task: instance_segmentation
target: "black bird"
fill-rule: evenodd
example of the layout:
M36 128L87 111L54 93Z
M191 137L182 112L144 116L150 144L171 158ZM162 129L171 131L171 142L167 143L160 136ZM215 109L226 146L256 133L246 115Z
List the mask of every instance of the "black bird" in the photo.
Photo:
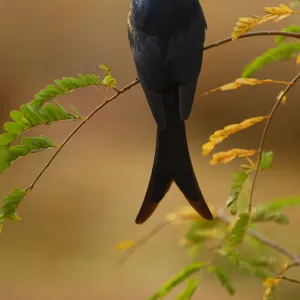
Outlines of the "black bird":
M132 0L131 6L128 18L128 30L130 44L139 79L158 127L157 131L156 150L152 172L148 188L143 203L136 219L137 224L143 224L152 214L169 189L173 181L175 182L190 204L202 217L209 220L213 218L201 192L192 166L187 143L185 127L185 120L189 117L192 107L196 86L202 63L203 47L207 25L199 0Z

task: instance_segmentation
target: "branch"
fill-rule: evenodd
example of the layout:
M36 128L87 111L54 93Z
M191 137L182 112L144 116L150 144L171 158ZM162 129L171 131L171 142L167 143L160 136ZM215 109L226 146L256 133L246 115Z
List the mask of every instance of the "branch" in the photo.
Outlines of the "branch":
M278 243L272 240L260 233L249 228L247 231L247 234L252 237L259 241L263 244L273 249L282 254L294 262L294 266L300 266L300 256L295 254L288 250Z
M252 229L248 228L246 233L266 246L277 251L285 256L293 262L286 268L286 270L290 269L294 267L300 267L300 255L297 255L283 247L282 245L272 240L266 236ZM139 249L143 246L153 237L168 225L180 222L184 222L195 221L195 219L191 218L183 217L183 218L170 221L166 221L161 223L156 226L145 235L141 239L137 241L135 245L127 250L121 258L119 262L124 263ZM223 210L221 210L216 214L215 218L220 220L228 224L232 223L230 218L225 215Z
M300 284L300 281L295 279L290 278L285 276L284 276L282 277L281 278L281 279L292 283Z
M54 154L45 166L41 171L36 178L26 190L26 194L27 193L32 190L37 182L41 177L56 157L62 150L68 142L77 132L84 125L99 111L105 107L108 104L122 94L133 87L138 84L138 80L136 80L126 86L121 90L117 90L117 93L111 97L101 104L84 119L70 134L63 142L59 148Z
M75 128L62 144L61 146L51 158L32 183L26 190L26 194L33 189L38 180L39 180L46 170L68 142L86 122L91 119L94 115L108 104L119 96L138 84L139 82L136 78L136 80L126 86L121 90L115 88L116 94L97 107L95 110L90 113L91 114ZM257 36L285 36L300 39L300 34L280 31L262 31L258 32L254 32L245 34L240 36L239 39ZM231 37L225 39L211 44L204 47L204 51L212 48L217 47L223 44L233 41Z
M253 37L258 36L283 36L290 37L298 39L300 39L300 34L298 33L293 33L281 31L260 31L256 32L252 32L241 35L237 40L239 40L245 38ZM233 39L232 41L232 37L229 37L211 44L204 47L204 50L206 50L234 41Z
M252 203L254 191L255 186L257 177L259 172L259 167L262 157L263 150L265 143L266 137L272 121L276 112L280 105L282 101L282 100L290 90L296 83L300 78L300 73L294 77L294 78L279 97L278 98L270 113L265 126L262 136L258 153L258 157L256 167L255 167L253 180L250 193L249 204L249 213L251 213L252 209Z

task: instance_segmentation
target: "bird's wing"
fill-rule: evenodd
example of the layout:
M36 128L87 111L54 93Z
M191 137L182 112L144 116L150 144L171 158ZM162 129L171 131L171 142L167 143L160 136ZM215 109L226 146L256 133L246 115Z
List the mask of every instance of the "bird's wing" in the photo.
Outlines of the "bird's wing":
M153 115L160 129L164 129L166 125L165 116L163 106L163 94L162 92L168 84L168 77L166 72L165 63L160 43L157 37L147 35L142 33L139 33L138 37L134 35L131 36L131 46L136 67L139 80L144 91Z
M171 37L168 51L167 62L166 64L172 77L172 81L179 84L180 100L180 108L181 118L186 121L191 111L195 92L197 84L197 80L202 66L203 48L205 37L206 22L205 22L204 16L191 22L188 30L182 32L176 35Z

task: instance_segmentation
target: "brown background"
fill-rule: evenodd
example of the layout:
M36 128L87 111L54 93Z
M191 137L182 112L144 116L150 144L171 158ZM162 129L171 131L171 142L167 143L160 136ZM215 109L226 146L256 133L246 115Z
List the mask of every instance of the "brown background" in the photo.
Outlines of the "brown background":
M167 212L187 204L175 186L171 190L153 217L144 226L135 226L134 220L144 195L152 165L155 137L155 125L139 85L104 109L78 133L61 153L20 207L21 222L7 222L0 238L0 295L3 300L145 299L168 278L175 274L189 261L187 253L177 244L185 229L171 226L160 233L144 247L124 266L119 266L117 262L121 254L114 249L116 242L126 239L138 239L164 218ZM0 0L0 35L1 39L0 58L0 123L9 120L9 111L32 99L35 93L58 78L83 73L99 72L97 65L105 62L112 67L120 88L136 77L135 71L127 40L126 23L129 1L93 0L80 1L62 0L43 1L31 0L24 1ZM206 52L193 112L187 124L191 154L198 178L206 198L214 206L222 205L228 194L232 171L238 168L237 161L225 166L209 167L208 159L201 156L201 146L213 131L246 118L267 113L281 88L280 86L261 86L199 97L201 93L231 81L238 77L243 66L274 43L272 37L259 38L237 41ZM281 109L268 135L267 148L275 151L274 171L260 175L254 199L255 203L271 200L275 197L299 194L300 163L299 158L299 86L288 97L288 104ZM238 17L261 13L262 7L279 4L275 1L259 0L248 1L230 0L218 2L205 0L203 4L208 24L207 44L228 36L231 32ZM0 193L2 197L15 187L24 188L28 186L53 153L48 152L27 157L17 162L0 179ZM290 211L291 223L290 227L262 226L262 231L292 250L299 251L300 244L297 232L300 228L297 211ZM103 96L91 88L71 94L60 100L67 106L73 102L84 116L103 100ZM234 147L255 148L263 127L259 125L230 139L218 149ZM290 80L297 70L294 60L267 67L257 77ZM234 278L238 291L236 299L261 299L262 284L257 280L244 279ZM207 278L199 291L199 299L229 299L225 291L213 281ZM33 135L48 134L54 141L61 142L75 124L66 123L34 130ZM298 299L300 295L299 287L286 283L280 290L281 298ZM289 18L276 25L269 23L259 29L279 28L298 22L299 18ZM165 299L175 299L173 295Z

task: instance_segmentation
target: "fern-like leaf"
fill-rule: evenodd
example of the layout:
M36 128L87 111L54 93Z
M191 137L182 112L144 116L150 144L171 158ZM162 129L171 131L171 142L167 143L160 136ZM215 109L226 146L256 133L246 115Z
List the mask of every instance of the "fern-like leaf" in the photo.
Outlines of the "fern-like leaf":
M183 292L179 295L177 296L176 300L190 300L196 291L199 285L199 280L195 279L191 280L190 279L187 283L187 285Z
M14 189L11 193L4 198L3 203L3 204L0 209L0 232L1 232L3 224L4 219L6 218L11 220L18 219L20 218L16 215L16 210L20 203L23 199L25 195L26 194L24 190L18 189Z
M294 33L300 33L300 26L292 25L286 28L282 29L283 32ZM284 41L284 40L289 37L285 36L281 35L283 36L277 36L275 39L276 43L280 43Z
M262 55L258 57L245 67L243 71L241 76L245 78L247 77L251 77L254 73L258 71L268 64L279 61L283 60L287 60L290 59L300 52L300 42L293 42L289 43L281 42L276 48L272 48Z
M34 99L30 103L30 107L34 109L34 110L38 110L45 102L53 99L60 95L64 95L73 91L77 89L82 88L89 86L96 86L101 85L100 79L97 75L93 74L89 74L85 75L81 74L78 74L78 78L70 77L64 77L61 79L55 81L55 85L50 85L46 86L46 88L41 90L40 92L35 95Z
M202 269L205 265L205 263L195 263L187 267L182 271L175 277L164 284L161 289L157 292L151 297L150 296L149 300L157 300L162 298L166 296L170 291L188 278L188 277Z

